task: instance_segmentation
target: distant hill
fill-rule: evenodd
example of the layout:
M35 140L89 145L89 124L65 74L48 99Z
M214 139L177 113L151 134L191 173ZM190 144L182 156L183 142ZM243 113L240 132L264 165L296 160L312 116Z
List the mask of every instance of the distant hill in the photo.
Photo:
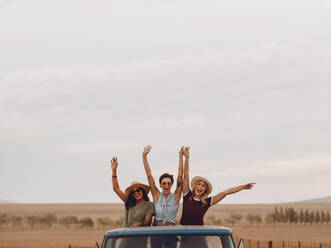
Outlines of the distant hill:
M0 199L0 204L9 203L15 203L15 202L2 199Z
M313 199L302 201L304 203L331 203L331 196L328 197Z

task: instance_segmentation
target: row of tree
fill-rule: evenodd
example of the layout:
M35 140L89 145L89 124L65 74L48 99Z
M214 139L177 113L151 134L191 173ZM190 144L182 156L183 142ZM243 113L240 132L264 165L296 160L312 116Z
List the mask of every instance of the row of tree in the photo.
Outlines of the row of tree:
M267 215L266 218L266 222L269 223L279 223L302 224L327 224L331 221L329 212L321 210L321 211L317 210L313 211L314 210L304 209L300 209L300 211L296 211L293 207L275 207L274 212Z
M218 225L222 225L226 224L228 225L243 224L243 222L245 222L249 224L261 224L263 223L263 219L261 215L262 214L257 214L249 213L244 216L245 215L235 213L231 213L229 216L222 218L217 218L213 215L207 217L206 225L207 224Z
M101 227L113 226L117 226L121 225L122 219L114 220L107 217L102 218L98 218L94 220L90 217L79 218L73 215L64 216L59 218L54 214L50 214L40 215L33 215L19 216L3 214L0 214L0 228L19 228L19 227L23 228L27 227L28 228L51 228L55 226L63 226L67 228L92 228L96 226Z
M263 217L261 214L249 213L244 216L241 214L233 213L225 218L216 218L212 215L207 218L206 223L215 225L232 224L230 225L239 224L271 224L275 223L294 224L329 224L331 220L329 211L318 210L300 209L300 211L295 210L293 207L275 207L274 212L268 214ZM15 228L19 227L38 228L50 228L54 226L63 226L67 228L86 228L101 227L103 228L115 226L120 226L122 222L122 218L115 220L108 217L100 217L95 220L90 217L76 218L78 217L72 215L64 216L59 218L54 214L37 215L17 216L4 214L0 214L0 228L6 228L11 227Z
M222 218L217 218L213 215L208 216L206 220L207 224L218 225L231 224L229 225L240 224L278 224L282 223L287 224L329 224L330 220L330 213L326 211L315 211L307 209L301 209L300 211L296 211L293 207L275 207L274 212L264 215L257 213L249 213L245 215L234 213Z

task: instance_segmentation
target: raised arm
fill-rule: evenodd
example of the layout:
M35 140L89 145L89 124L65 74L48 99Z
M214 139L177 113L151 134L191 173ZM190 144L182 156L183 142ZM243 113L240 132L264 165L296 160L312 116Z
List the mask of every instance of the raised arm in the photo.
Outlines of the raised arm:
M112 180L113 190L119 197L122 201L125 201L125 196L124 192L120 189L117 178L117 170L118 164L117 157L113 157L111 161L112 176Z
M182 146L179 152L179 164L177 180L177 184L176 189L174 193L174 197L177 203L179 203L182 191L183 175L183 154L184 146Z
M184 147L183 152L185 158L184 169L183 187L183 194L185 194L190 191L189 182L189 149L191 148L187 147Z
M142 156L143 158L143 162L147 177L153 198L153 201L156 202L157 202L158 198L159 198L160 192L157 188L155 184L155 181L152 175L151 171L147 158L148 153L149 153L153 146L147 145L144 149Z
M247 184L231 188L219 193L212 198L212 203L210 204L214 205L216 204L223 199L228 195L236 193L242 190L246 190L251 189L254 185L256 183L249 183Z

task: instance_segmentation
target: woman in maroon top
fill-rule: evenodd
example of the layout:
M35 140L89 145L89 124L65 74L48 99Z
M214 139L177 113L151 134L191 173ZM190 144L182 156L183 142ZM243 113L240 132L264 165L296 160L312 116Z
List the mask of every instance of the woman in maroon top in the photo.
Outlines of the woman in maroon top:
M206 179L202 177L198 176L193 178L191 182L191 190L189 184L189 147L185 147L184 150L185 161L184 168L183 191L183 209L180 224L185 225L204 225L203 218L209 207L218 203L228 195L236 193L243 190L251 189L255 183L250 183L243 185L231 188L219 193L212 197L208 197L212 190L212 186L210 182ZM200 243L199 247L208 247L206 240L199 237L197 239L192 240L193 236L188 239L181 239L181 247L189 247L194 244Z

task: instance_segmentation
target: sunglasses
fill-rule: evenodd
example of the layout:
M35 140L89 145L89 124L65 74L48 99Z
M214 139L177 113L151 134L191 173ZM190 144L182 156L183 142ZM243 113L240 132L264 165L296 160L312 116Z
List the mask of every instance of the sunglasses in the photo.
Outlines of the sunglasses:
M169 182L162 182L161 185L171 185L173 183Z
M132 193L140 193L142 189L140 188L136 188L138 189L132 190Z

